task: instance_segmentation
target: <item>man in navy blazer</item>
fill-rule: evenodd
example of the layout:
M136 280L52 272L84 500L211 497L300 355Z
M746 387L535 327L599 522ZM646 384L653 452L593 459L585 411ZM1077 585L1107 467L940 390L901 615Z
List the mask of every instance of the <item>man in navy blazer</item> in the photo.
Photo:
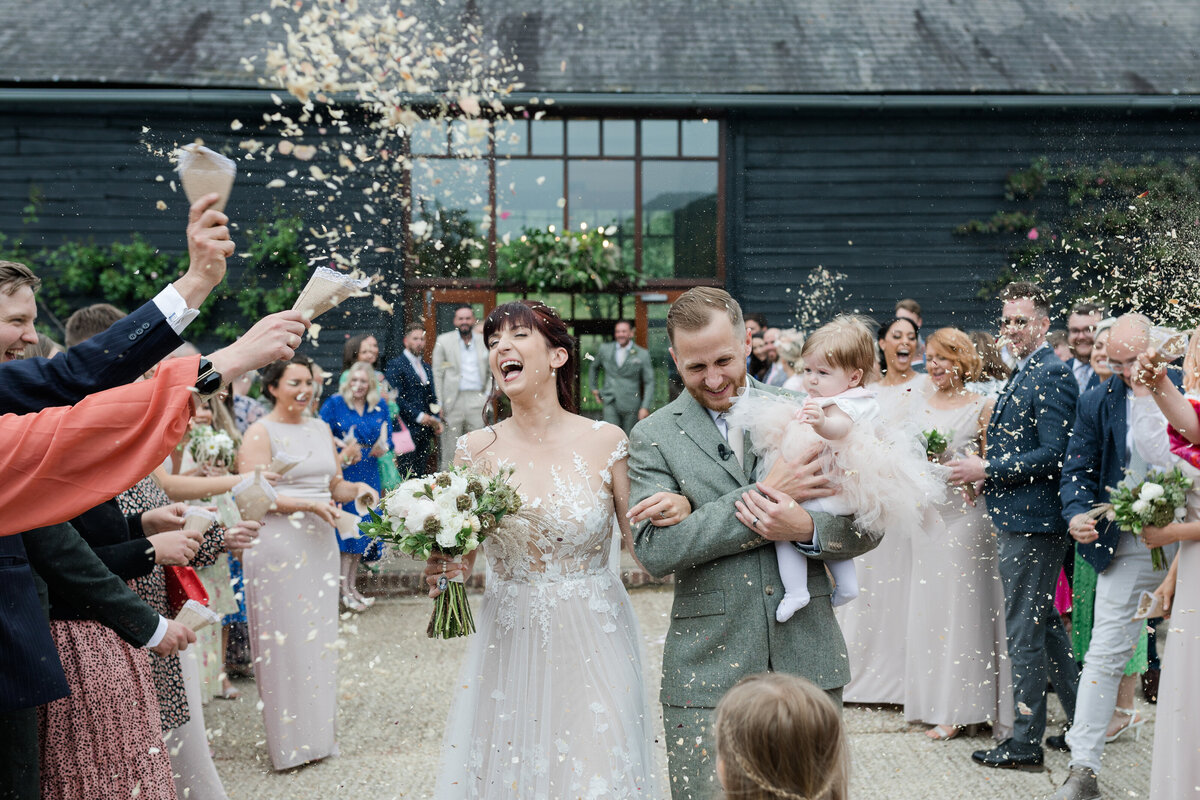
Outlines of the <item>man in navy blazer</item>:
M1105 519L1098 524L1085 513L1109 498L1108 487L1114 487L1130 473L1130 479L1140 481L1148 468L1161 465L1148 464L1136 442L1139 431L1131 430L1135 420L1148 427L1151 436L1166 440L1166 423L1145 386L1134 382L1138 355L1149 347L1149 319L1133 314L1120 317L1111 329L1107 354L1114 373L1105 383L1084 393L1079 403L1074 427L1068 445L1061 482L1062 515L1079 552L1097 571L1095 611L1092 632L1079 685L1076 716L1065 738L1072 751L1068 778L1053 798L1076 800L1100 796L1097 779L1109 724L1115 709L1118 684L1144 623L1133 619L1142 591L1154 591L1163 576L1153 570L1149 551L1141 542ZM1180 383L1179 372L1171 372L1174 383ZM1130 712L1128 724L1135 722Z
M1067 363L1075 378L1081 394L1086 391L1099 385L1100 381L1090 363L1091 356L1097 325L1105 318L1105 309L1094 303L1085 302L1074 305L1068 318L1068 344L1072 357Z
M181 625L162 619L107 568L69 524L0 539L0 653L0 798L37 798L39 794L36 706L66 695L66 686L31 563L63 592L77 597L130 642L167 655L195 640L193 634ZM29 413L48 407L74 404L89 394L132 382L182 343L179 333L198 313L197 308L225 275L225 258L234 251L224 214L209 208L218 198L211 194L191 207L187 235L191 262L187 273L156 297L102 333L53 359L21 359L26 344L38 341L34 327L38 281L24 265L0 261L0 413Z
M428 472L428 460L434 435L440 435L444 425L437 411L437 398L431 365L423 360L426 336L423 323L413 322L407 326L403 341L404 349L401 355L390 362L385 377L396 391L399 414L411 434L415 447L411 452L397 455L397 465L401 476L410 473L420 475Z
M998 532L999 569L1005 593L1005 614L1016 711L1012 737L990 750L976 751L972 759L985 766L1041 770L1044 756L1041 739L1046 728L1046 680L1051 680L1069 719L1074 715L1078 674L1068 637L1052 604L1057 577L1070 544L1058 497L1062 461L1079 391L1072 373L1044 342L1050 326L1048 299L1035 284L1012 282L1003 292L1002 332L1019 363L996 402L986 433L986 460L976 455L951 462L951 481L958 483L982 481L989 514Z

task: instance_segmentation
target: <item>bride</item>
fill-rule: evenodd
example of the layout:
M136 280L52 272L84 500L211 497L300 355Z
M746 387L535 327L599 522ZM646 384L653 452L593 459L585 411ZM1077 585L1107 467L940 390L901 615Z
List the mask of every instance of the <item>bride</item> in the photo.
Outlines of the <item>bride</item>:
M521 511L502 520L500 531L482 544L487 566L486 588L447 723L436 798L621 798L658 796L651 716L646 699L639 627L623 584L609 562L614 520L632 553L628 511L627 439L619 427L573 414L574 343L554 309L534 300L502 304L488 316L483 329L493 379L512 404L512 417L459 439L455 461L487 473L506 463L516 468L512 479L524 500ZM472 570L478 550L463 559L463 568L435 554L426 565L425 577L436 597L438 579Z

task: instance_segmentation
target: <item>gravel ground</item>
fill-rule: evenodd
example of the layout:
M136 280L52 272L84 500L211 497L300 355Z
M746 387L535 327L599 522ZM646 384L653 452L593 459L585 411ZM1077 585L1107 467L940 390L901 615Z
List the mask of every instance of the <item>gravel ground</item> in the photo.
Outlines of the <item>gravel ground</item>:
M262 724L253 680L237 680L244 696L238 701L215 700L204 709L217 765L231 800L320 800L338 797L372 800L429 797L437 770L442 730L466 641L430 641L424 634L431 604L424 598L381 599L368 613L344 616L341 632L347 643L340 666L339 757L284 773L272 773L264 746ZM1034 798L1047 795L1066 778L1067 754L1047 751L1047 771L1040 773L989 770L973 765L969 752L989 745L990 739L961 737L949 742L932 742L905 723L899 709L850 706L844 713L852 745L852 797L859 799L947 797ZM1107 747L1100 785L1106 798L1148 797L1154 707L1140 702L1139 709L1148 720L1139 739L1121 740ZM657 682L672 590L648 588L631 593L640 619L650 662L649 672ZM1054 705L1055 731L1062 715Z

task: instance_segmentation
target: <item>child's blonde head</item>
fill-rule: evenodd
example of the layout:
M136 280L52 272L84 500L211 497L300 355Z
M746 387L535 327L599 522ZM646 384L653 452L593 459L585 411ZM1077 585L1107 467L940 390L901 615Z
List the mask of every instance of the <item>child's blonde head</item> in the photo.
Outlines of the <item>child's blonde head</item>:
M746 677L727 692L718 705L714 725L719 773L727 800L845 800L848 796L849 751L839 711L827 694L803 678L780 673L763 673Z
M819 355L831 366L849 371L862 370L861 383L866 383L874 374L876 363L875 341L869 325L863 317L852 315L840 315L808 336L804 343L802 355L806 361L812 356Z

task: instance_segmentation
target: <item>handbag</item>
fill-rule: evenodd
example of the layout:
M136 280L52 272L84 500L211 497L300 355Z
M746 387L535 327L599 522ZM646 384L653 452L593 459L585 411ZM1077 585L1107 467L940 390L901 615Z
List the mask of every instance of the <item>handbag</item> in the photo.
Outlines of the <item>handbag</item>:
M208 594L195 570L189 566L177 566L169 565L163 567L166 586L168 608L170 612L170 617L174 618L188 600L194 600L207 607L209 600Z
M411 432L403 421L404 420L396 419L397 426L393 428L392 441L395 454L402 454L413 452L416 448Z

